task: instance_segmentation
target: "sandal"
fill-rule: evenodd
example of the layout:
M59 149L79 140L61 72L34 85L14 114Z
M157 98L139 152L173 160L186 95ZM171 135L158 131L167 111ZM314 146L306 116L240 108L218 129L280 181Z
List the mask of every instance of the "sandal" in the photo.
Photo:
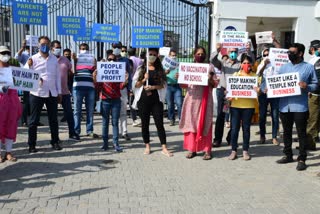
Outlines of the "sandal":
M196 152L189 152L186 156L187 159L191 159L195 157L197 154Z
M206 152L203 157L203 160L211 160L212 158L211 153L208 153Z
M17 158L13 156L12 155L12 154L8 152L8 153L5 154L5 156L4 160L7 160L11 162L16 162L17 160Z

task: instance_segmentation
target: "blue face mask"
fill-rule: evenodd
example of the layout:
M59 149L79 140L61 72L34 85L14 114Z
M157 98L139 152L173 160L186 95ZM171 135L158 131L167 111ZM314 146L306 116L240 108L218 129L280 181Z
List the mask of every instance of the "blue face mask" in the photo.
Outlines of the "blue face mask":
M50 49L48 45L41 45L40 48L39 48L42 53L47 54L48 53Z
M319 50L315 51L315 56L319 57L320 55L319 51L317 51Z
M233 60L237 59L237 55L238 56L236 52L231 52L229 55L230 59Z

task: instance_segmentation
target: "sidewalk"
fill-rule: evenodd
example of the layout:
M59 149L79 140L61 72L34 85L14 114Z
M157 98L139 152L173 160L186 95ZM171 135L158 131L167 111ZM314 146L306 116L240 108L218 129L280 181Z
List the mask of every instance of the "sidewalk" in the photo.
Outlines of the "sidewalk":
M182 145L183 136L177 126L170 126L166 119L167 140L169 149L174 152L174 156L169 158L161 154L161 149L153 121L150 127L152 138L152 155L143 155L144 148L140 127L131 127L131 119L128 119L129 134L133 140L126 142L121 138L120 143L124 148L124 152L119 154L112 151L101 151L102 139L91 139L82 135L82 141L77 143L66 140L68 136L67 123L60 123L60 137L63 142L63 151L52 151L49 144L50 140L49 130L47 126L39 127L38 142L39 153L28 155L27 146L27 128L19 128L17 143L13 147L18 160L15 164L7 162L0 164L0 214L33 213L95 213L130 213L134 214L143 213L149 214L158 213L174 214L179 213L224 213L231 214L252 213L256 214L271 213L279 214L292 213L301 213L316 214L320 212L320 177L316 177L320 170L320 151L308 153L308 170L301 172L296 171L296 162L285 165L279 165L274 162L282 156L282 146L272 146L270 139L265 145L256 145L260 137L254 133L259 130L257 125L252 126L250 152L252 156L252 161L245 161L240 157L234 161L227 160L230 150L224 141L222 147L213 150L213 159L209 161L202 161L202 154L191 160L187 160ZM95 114L95 133L101 135L101 117ZM270 124L267 129L267 138L271 137L271 129ZM47 124L47 118L42 116L41 121ZM81 130L85 135L85 125ZM242 134L239 139L241 143Z

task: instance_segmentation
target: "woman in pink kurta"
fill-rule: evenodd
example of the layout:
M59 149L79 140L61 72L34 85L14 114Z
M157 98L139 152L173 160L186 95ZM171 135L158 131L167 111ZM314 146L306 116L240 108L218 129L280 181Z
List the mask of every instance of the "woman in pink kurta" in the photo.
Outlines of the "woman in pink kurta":
M216 86L218 82L215 75L212 71L214 69L210 69L208 82L208 86L188 85L187 93L184 99L179 127L184 134L184 149L188 150L189 152L186 157L189 159L195 157L197 153L195 152L204 151L205 153L203 159L205 160L209 160L212 158L211 153L212 143L211 145L212 135L213 103L212 88ZM194 52L194 61L197 63L202 63L205 61L206 55L205 49L202 47L197 47Z
M13 142L15 142L17 133L18 121L20 117L22 112L22 108L19 100L17 91L13 89L10 89L6 86L0 86L0 142L1 140L0 147L0 162L4 162L5 160L12 161L18 160L11 154ZM8 62L10 58L10 50L5 46L0 46L0 69L2 68L9 67ZM1 146L5 146L6 153L4 157L1 157ZM12 71L7 71L10 72Z

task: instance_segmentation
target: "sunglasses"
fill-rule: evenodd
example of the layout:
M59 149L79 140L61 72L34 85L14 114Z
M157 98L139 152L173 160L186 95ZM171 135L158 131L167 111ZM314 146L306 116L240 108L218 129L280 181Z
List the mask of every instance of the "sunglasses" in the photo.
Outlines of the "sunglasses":
M116 59L110 58L108 58L107 61L114 61Z
M0 53L2 55L10 55L11 53L7 51L3 52Z
M267 57L268 55L269 54L265 54L264 56L263 54L263 57Z
M121 52L128 52L126 50L122 50Z

